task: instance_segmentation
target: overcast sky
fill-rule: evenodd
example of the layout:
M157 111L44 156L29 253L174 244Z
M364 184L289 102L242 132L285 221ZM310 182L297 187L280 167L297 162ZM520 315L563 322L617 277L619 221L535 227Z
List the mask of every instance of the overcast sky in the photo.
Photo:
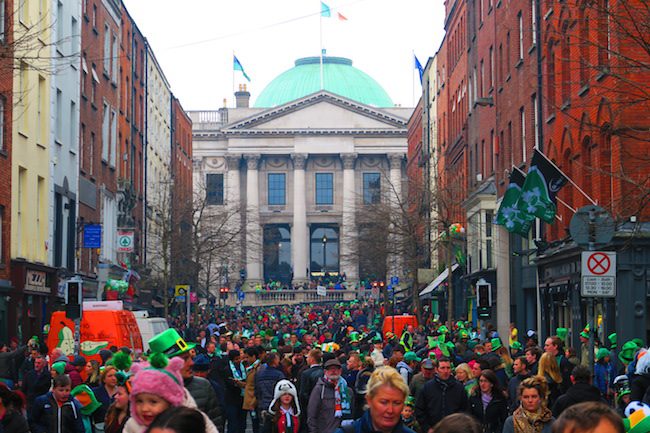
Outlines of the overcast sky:
M152 47L174 93L188 110L220 108L227 97L229 107L233 104L233 78L232 55L236 54L251 79L248 85L253 101L272 79L292 66L297 58L318 55L320 48L320 0L171 0L124 0L127 8ZM444 6L441 0L325 0L332 11L332 18L323 18L322 41L328 55L350 57L355 66L376 79L386 90L395 103L404 106L413 106L414 95L419 95L420 89L413 63L413 51L424 65L428 57L434 54L443 37ZM235 73L235 86L247 82L239 73ZM338 21L337 12L342 14L349 20Z

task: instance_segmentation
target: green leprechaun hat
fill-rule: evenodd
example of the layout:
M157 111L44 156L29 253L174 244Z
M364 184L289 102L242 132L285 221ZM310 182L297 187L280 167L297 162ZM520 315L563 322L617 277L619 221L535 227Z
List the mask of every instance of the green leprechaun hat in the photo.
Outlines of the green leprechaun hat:
M178 333L173 327L168 329L149 340L149 345L151 352L161 353L166 355L169 358L183 354L193 349L197 345L194 343L187 343Z
M83 415L89 416L93 414L102 405L96 398L91 388L87 384L77 385L71 392L71 395L76 398L76 399L82 406L80 410Z
M566 341L568 334L568 329L566 328L557 328L556 330L556 334L566 345Z
M580 332L580 336L586 339L589 339L590 337L590 325L588 324L584 327L583 331Z

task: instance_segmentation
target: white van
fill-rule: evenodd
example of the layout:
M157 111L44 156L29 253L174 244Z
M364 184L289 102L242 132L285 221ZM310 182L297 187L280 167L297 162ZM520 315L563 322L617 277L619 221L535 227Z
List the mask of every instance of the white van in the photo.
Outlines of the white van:
M166 318L156 317L149 317L147 311L133 311L142 337L142 341L144 352L150 348L148 342L155 336L169 328Z

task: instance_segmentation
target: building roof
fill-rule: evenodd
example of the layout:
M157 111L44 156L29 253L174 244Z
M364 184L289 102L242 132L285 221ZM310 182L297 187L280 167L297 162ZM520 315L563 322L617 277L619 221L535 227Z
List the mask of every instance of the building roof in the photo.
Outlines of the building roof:
M371 77L362 71L352 66L352 61L346 58L338 57L323 57L323 76L324 90L364 104L376 107L393 107L393 102L384 89ZM308 57L296 60L294 67L281 74L269 83L261 93L255 103L255 107L271 108L319 91L320 87L320 57Z

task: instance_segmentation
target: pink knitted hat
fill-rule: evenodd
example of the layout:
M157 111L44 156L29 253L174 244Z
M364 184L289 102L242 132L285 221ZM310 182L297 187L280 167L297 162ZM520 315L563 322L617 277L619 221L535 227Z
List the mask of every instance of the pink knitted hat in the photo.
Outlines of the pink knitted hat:
M130 404L131 416L135 418L138 423L143 424L142 420L137 415L135 409L135 398L138 394L145 393L149 393L159 396L169 402L171 406L180 406L185 398L185 394L182 375L181 376L180 371L184 365L184 359L176 357L167 362L167 358L161 354L154 354L150 359L151 366L145 363L134 363L130 370L134 375L131 379L132 387L130 398Z

